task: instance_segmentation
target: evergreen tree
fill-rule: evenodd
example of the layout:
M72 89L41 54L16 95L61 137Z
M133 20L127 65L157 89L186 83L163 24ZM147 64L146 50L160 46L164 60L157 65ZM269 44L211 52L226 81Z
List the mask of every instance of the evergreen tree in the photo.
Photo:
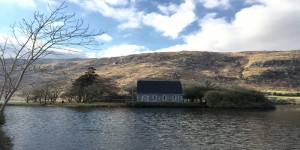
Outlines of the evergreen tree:
M89 67L87 72L85 72L85 74L81 76L77 79L75 81L73 84L73 86L77 86L78 88L78 85L80 90L81 90L85 87L91 85L95 83L99 77L99 75L95 73L95 71L96 69L92 67Z
M110 79L104 78L102 78L97 74L95 72L96 69L92 67L89 67L87 72L83 75L76 79L73 83L71 89L67 92L69 97L75 97L76 102L82 102L80 101L86 102L90 102L94 100L95 99L100 99L104 96L107 96L112 95L116 93L118 89L116 86L114 81Z

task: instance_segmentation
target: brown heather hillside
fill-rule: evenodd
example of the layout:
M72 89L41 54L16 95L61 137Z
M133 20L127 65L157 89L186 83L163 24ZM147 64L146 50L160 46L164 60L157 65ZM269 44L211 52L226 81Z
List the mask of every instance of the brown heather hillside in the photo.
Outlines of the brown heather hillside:
M286 90L300 90L300 50L293 51L260 51L252 52L224 53L188 51L165 53L158 53L140 54L120 57L96 59L79 59L57 60L44 60L43 66L52 71L63 69L64 71L70 78L75 79L85 72L88 67L93 67L97 69L96 72L101 76L115 79L120 87L130 84L135 83L138 79L145 78L181 79L182 81L197 82L203 82L206 80L210 80L216 83L230 85L238 85L255 88L263 90L269 89ZM37 74L26 79L47 79L56 78L57 76L52 74L44 75Z

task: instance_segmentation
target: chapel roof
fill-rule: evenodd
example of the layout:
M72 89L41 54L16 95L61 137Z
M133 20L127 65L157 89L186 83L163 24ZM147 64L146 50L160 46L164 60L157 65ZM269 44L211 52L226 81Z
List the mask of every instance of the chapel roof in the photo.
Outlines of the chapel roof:
M149 93L166 94L182 94L182 86L180 81L168 81L162 80L164 81L150 80L139 80L137 83L137 93Z

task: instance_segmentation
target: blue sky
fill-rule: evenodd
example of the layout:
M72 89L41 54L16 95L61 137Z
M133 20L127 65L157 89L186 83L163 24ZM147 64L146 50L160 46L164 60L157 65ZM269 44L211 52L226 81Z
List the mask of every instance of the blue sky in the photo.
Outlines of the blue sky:
M132 54L151 52L169 52L186 50L199 51L231 52L255 50L294 50L300 48L300 0L66 0L67 7L66 11L71 13L75 12L77 16L81 18L90 25L91 29L101 29L107 33L96 39L103 42L100 51L94 51L83 49L77 49L84 53L76 54L67 54L71 57L85 57L94 58L120 56ZM62 2L57 0L0 0L0 36L9 32L9 26L23 18L31 18L35 10L47 13L48 9L47 5L54 7Z

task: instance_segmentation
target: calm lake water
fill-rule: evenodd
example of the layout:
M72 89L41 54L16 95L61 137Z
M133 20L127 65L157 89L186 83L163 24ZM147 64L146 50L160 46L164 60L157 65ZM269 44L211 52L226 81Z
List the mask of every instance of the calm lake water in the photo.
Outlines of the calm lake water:
M118 149L124 150L141 149L174 149L183 150L190 149L192 150L199 149L300 149L300 106L282 106L276 110L271 111L253 110L200 109L168 108L81 108L41 107L24 107L10 106L5 110L6 122L2 128L5 133L12 138L13 150L81 150Z

